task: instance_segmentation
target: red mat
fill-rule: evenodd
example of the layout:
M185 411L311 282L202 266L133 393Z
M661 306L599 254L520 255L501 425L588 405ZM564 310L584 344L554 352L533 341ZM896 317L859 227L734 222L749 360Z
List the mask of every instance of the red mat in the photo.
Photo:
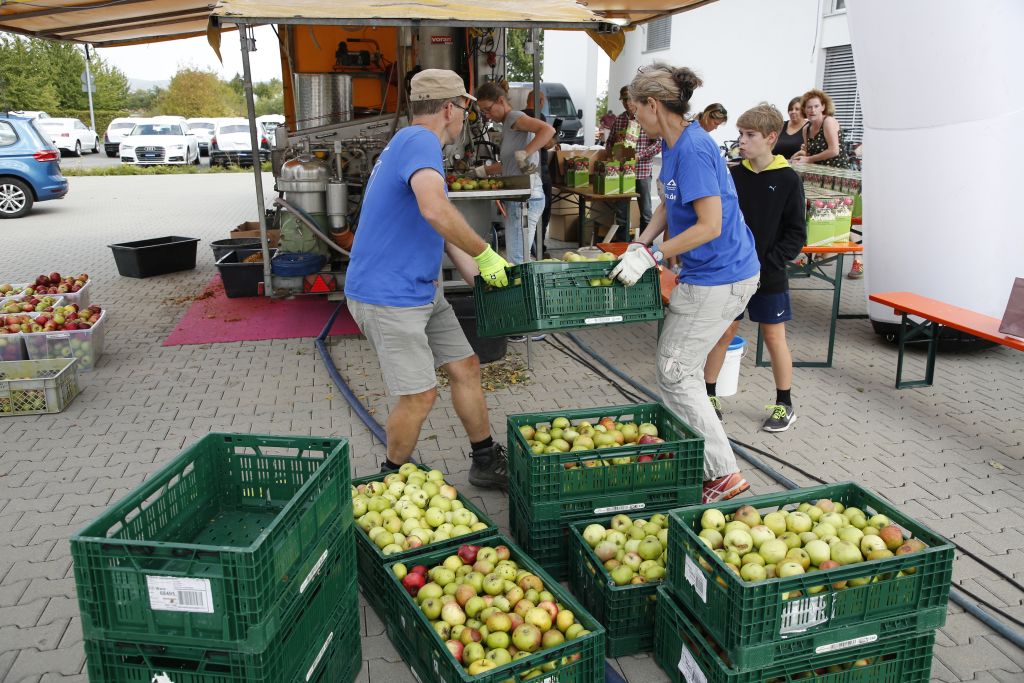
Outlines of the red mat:
M261 340L315 337L319 335L327 321L338 305L322 296L302 296L287 300L276 300L265 297L227 298L219 275L212 280L203 293L192 299L192 303L168 338L163 342L163 346L186 345ZM360 331L346 308L339 313L330 331L329 336L358 335Z

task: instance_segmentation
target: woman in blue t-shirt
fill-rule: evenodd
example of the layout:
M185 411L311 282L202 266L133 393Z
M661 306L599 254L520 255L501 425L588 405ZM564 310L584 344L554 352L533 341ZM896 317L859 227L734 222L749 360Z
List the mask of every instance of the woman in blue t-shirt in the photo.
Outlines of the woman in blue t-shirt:
M715 142L697 121L687 119L694 90L703 84L692 70L658 63L640 69L628 89L636 108L636 118L649 137L660 137L663 142L663 161L660 179L664 187L664 199L637 243L632 243L611 274L627 285L633 285L644 272L670 257L679 255L683 266L673 291L658 347L657 378L664 402L705 437L705 463L703 503L726 500L750 488L741 473L722 425L708 399L703 378L705 357L730 324L743 310L758 286L760 267L752 234L744 222L733 181ZM670 238L653 251L649 246L667 227Z

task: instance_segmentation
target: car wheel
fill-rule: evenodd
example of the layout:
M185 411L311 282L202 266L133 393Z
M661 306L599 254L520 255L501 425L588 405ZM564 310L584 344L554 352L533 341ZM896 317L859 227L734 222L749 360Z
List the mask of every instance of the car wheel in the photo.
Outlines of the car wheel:
M74 155L77 157L82 157L82 148L81 141L76 140L74 151Z
M0 179L0 218L4 219L22 217L31 210L33 203L33 197L29 186L20 180L12 178Z
M198 149L197 148L195 157L192 163L193 165L198 166L200 165L200 154Z
M94 144L91 151L94 155L99 153L98 138L94 140Z

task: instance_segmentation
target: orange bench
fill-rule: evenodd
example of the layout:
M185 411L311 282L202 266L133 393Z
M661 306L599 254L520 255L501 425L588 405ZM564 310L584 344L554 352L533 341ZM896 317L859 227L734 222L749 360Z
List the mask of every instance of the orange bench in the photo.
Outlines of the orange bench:
M939 327L944 326L1020 351L1024 351L1024 340L999 332L1000 320L996 318L930 298L908 292L887 292L869 295L870 300L892 308L901 318L896 383L896 389L920 386L931 386L933 382ZM906 343L922 338L928 340L928 355L924 380L903 381L902 374L905 347ZM920 323L910 320L909 316L916 316L924 319Z

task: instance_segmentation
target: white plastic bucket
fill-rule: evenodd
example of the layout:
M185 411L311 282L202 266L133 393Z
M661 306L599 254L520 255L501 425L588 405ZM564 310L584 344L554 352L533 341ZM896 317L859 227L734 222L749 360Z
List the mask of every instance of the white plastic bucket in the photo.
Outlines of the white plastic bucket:
M729 346L717 381L716 394L723 397L732 396L737 393L741 359L745 355L746 341L741 337L735 336Z

